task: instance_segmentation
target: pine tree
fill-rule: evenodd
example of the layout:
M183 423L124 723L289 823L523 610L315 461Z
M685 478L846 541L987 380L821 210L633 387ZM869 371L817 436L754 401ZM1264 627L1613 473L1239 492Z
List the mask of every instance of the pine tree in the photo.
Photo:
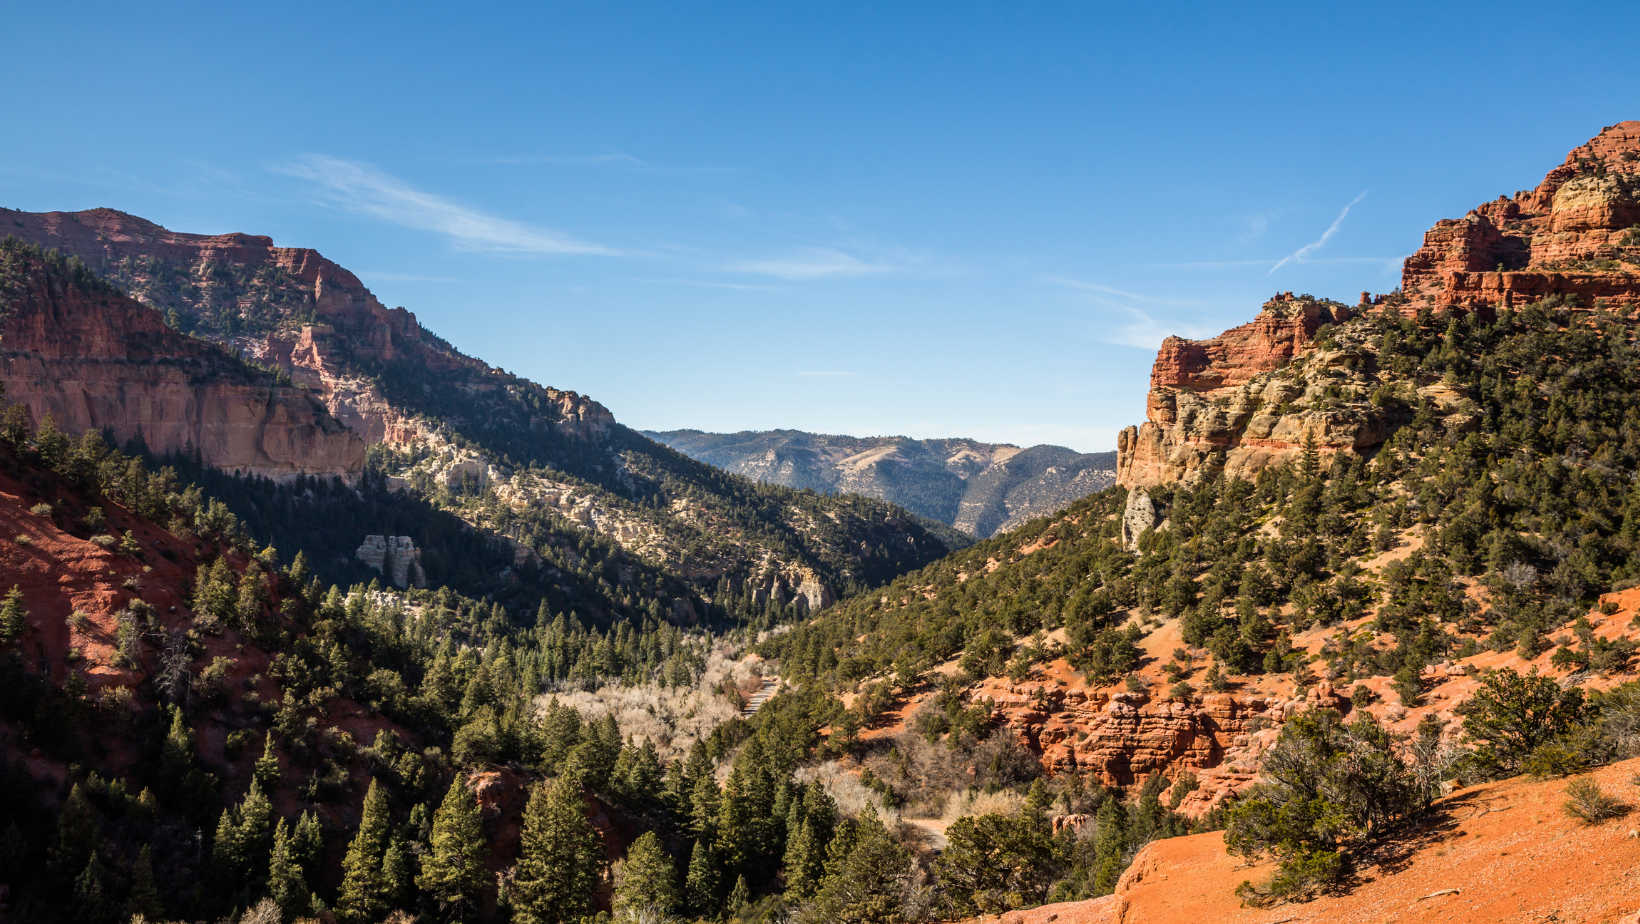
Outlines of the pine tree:
M382 868L383 896L388 908L406 908L414 898L415 877L413 856L403 839L394 837L383 855Z
M223 810L212 852L212 865L220 886L228 892L259 881L264 873L263 859L269 856L271 846L270 829L272 810L257 781L253 779L250 789L236 809Z
M630 846L624 861L614 897L614 909L617 915L627 910L640 911L652 910L664 914L670 914L678 907L679 899L673 862L666 853L658 836L652 831L643 834Z
M1096 897L1112 893L1124 868L1123 859L1127 848L1129 821L1128 812L1118 799L1112 797L1106 799L1098 812L1095 869L1093 892Z
M114 924L121 908L114 895L115 885L112 872L102 860L99 852L93 851L85 868L74 882L72 909L72 920L79 924Z
M264 752L257 760L254 766L253 774L255 781L259 783L263 791L268 793L275 792L281 775L278 759L273 746L273 736L270 732L265 738Z
M48 851L48 868L59 877L58 881L67 884L84 869L101 840L95 811L80 786L75 784L58 817L56 844Z
M19 587L15 584L0 603L0 638L16 638L27 628L29 614Z
M748 904L750 899L750 892L744 875L739 875L730 893L725 906L726 917L730 920L738 920Z
M455 919L464 919L476 906L488 878L484 865L488 850L483 839L481 818L475 798L459 774L451 785L441 805L434 815L430 840L430 850L421 857L421 872L416 881L417 886L430 895Z
M873 810L868 808L846 836L839 834L828 849L827 876L811 906L816 919L841 924L897 924L904 919L904 905L912 868L910 856L889 833Z
M543 781L534 788L524 816L520 855L510 894L517 924L567 924L578 920L590 909L592 896L599 879L601 837L588 820L578 783L573 777L561 777L550 789Z
M285 820L280 818L275 827L269 862L268 893L288 917L306 913L309 909L309 891L305 881L303 868L295 854L293 840Z
M305 869L316 868L323 863L323 828L317 817L310 811L304 811L293 827L292 844L292 854Z
M389 910L382 866L388 845L389 812L386 795L373 778L364 801L362 818L357 833L348 850L343 863L344 878L338 901L338 910L345 921L363 924L378 920Z
M694 844L686 880L686 895L690 908L699 916L714 916L719 906L720 877L717 862L705 841L697 839Z
M1313 429L1306 431L1301 446L1301 471L1304 481L1308 483L1316 481L1320 473L1319 453Z
M158 921L163 917L164 912L153 877L149 847L145 845L140 848L137 858L132 867L131 883L122 917L128 919L135 915L141 915L150 920Z

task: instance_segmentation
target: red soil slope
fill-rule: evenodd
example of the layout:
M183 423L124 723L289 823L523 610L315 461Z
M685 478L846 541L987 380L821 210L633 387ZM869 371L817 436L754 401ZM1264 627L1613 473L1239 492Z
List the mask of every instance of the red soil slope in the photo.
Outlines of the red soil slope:
M1561 812L1567 780L1539 782L1524 777L1458 791L1443 801L1426 823L1386 850L1378 864L1360 869L1359 880L1346 894L1264 909L1243 907L1233 892L1239 883L1269 876L1270 865L1249 866L1224 852L1222 834L1205 834L1153 842L1140 853L1112 896L1088 902L1067 903L974 920L1007 924L1224 924L1428 922L1443 924L1629 924L1640 905L1640 842L1633 817L1585 827ZM1591 774L1602 786L1633 804L1640 803L1640 758Z

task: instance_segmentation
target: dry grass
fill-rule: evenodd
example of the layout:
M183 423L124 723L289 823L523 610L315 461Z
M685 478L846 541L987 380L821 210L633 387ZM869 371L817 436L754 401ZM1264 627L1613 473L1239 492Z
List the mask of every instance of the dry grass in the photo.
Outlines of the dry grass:
M1017 815L1025 806L1025 797L1018 792L1003 790L992 793L971 789L966 792L949 799L939 820L948 825L963 817L975 817L988 814Z
M863 784L857 774L843 768L838 761L833 760L798 769L795 774L796 780L806 783L819 782L837 805L841 815L851 818L858 818L868 806L875 810L886 826L892 830L900 824L900 813L898 809L884 806L878 793Z
M755 690L762 662L757 659L741 657L741 652L721 639L707 652L704 673L696 687L668 687L655 683L629 687L613 683L588 691L571 687L535 697L537 711L544 709L554 696L563 705L573 706L587 720L613 713L623 737L653 741L663 763L686 756L694 742L706 738L716 726L738 715L741 709L724 694L725 680L742 689L749 684Z

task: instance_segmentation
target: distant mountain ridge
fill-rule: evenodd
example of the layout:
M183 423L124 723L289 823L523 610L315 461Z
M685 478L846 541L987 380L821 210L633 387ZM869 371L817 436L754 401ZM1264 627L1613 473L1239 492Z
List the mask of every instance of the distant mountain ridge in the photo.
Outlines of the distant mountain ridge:
M1115 482L1116 453L1079 453L1064 447L1044 444L1025 448L961 438L920 440L895 436L861 438L790 430L756 431L722 434L687 429L661 432L645 431L645 435L696 459L760 481L820 491L850 492L887 500L921 516L951 525L966 534L984 538L1009 530L1033 518L1058 512L1083 497Z
M409 310L385 307L350 271L308 248L278 247L265 235L180 233L124 212L105 208L40 214L0 208L0 238L27 244L0 266L0 383L36 422L49 412L70 431L101 429L123 442L140 433L156 456L183 455L203 464L193 477L211 480L208 471L237 472L286 483L215 484L212 490L258 535L289 551L310 546L315 566L339 577L352 571L360 541L386 527L361 522L350 538L335 533L344 516L290 516L292 482L315 475L382 487L384 509L420 511L409 521L426 526L422 504L458 517L512 560L511 566L442 569L428 557L428 578L476 597L503 594L522 612L536 608L517 575L540 572L555 587L587 567L589 543L617 546L598 578L615 591L562 596L584 618L672 616L688 623L706 608L774 619L771 608L821 609L858 587L870 586L941 557L950 549L934 527L870 498L823 496L728 476L625 428L598 401L494 368L421 327ZM221 391L213 374L190 380L180 364L202 350L263 383L264 392ZM419 549L436 537L412 535Z

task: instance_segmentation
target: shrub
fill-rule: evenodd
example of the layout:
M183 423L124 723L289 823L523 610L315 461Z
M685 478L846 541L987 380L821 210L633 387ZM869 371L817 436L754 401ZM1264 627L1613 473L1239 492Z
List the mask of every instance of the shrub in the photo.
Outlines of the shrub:
M1349 852L1403 825L1426 810L1437 791L1438 778L1406 763L1398 753L1396 738L1365 713L1346 726L1332 710L1319 710L1290 719L1260 767L1264 781L1250 789L1228 816L1225 839L1229 852L1245 856L1271 855L1281 863L1275 875L1261 886L1246 882L1238 892L1249 904L1309 897L1338 884L1349 873Z
M1379 699L1377 695L1369 686L1357 683L1349 695L1352 706L1357 709L1363 709L1371 705Z
M1587 762L1580 752L1561 741L1553 741L1541 745L1533 750L1521 763L1521 770L1539 780L1573 775L1585 769Z
M35 505L30 508L30 512L37 516L48 517L53 514L53 509L51 505L47 503L41 503Z
M1594 780L1581 776L1569 783L1566 789L1567 800L1561 808L1567 815L1587 825L1595 824L1627 814L1630 810L1630 806L1617 797L1607 793Z
M114 536L106 534L99 534L89 537L88 541L104 549L111 549L116 545L118 541Z
M1182 701L1188 700L1197 692L1191 684L1186 681L1181 681L1173 686L1169 691L1169 698Z
M1149 683L1142 677L1136 674L1129 674L1125 680L1125 688L1128 692L1137 693L1149 692Z
M14 541L17 545L26 547L33 545L33 538L25 534L19 534L15 537Z
M1563 736L1583 720L1586 712L1583 690L1574 687L1563 691L1553 678L1540 676L1536 672L1523 676L1509 668L1486 673L1480 687L1465 708L1464 731L1478 745L1471 760L1483 775L1506 776L1520 771L1522 762L1540 746Z

